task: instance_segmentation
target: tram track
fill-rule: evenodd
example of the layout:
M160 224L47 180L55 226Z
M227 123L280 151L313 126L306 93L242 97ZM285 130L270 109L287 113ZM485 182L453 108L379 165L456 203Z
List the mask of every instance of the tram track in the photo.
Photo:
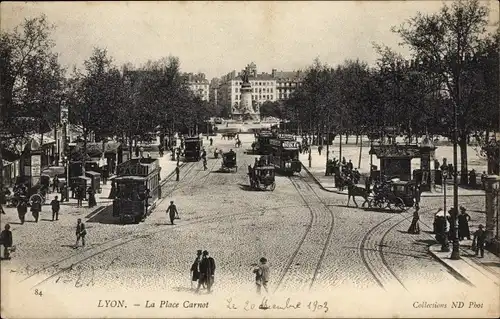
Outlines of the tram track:
M386 237L391 231L402 223L410 220L414 216L408 212L404 212L385 219L370 228L363 238L359 246L359 251L363 264L368 270L380 288L390 292L398 292L409 291L401 279L396 274L394 270L388 264L384 251ZM404 217L391 224L387 227L383 229L383 225L388 223L397 217ZM427 233L423 234L421 232L421 236L434 239L434 237ZM419 213L424 214L433 211L433 209L425 209ZM430 229L433 229L420 219L419 223ZM373 239L373 234L379 234L378 238Z
M31 279L35 283L29 283L32 288L34 288L56 277L82 263L101 254L126 245L134 241L143 239L148 236L154 235L164 231L164 227L156 227L154 228L147 228L130 235L121 236L112 240L101 243L91 248L52 263L41 270L25 278L21 282L26 282ZM189 227L207 223L208 222L216 222L239 216L247 216L250 214L256 214L261 212L261 210L257 210L252 212L245 212L221 215L217 214L194 219L183 224L172 225L174 226L168 225L169 229L183 229ZM59 270L53 273L41 280L35 278L35 276L53 267L57 267ZM290 208L300 208L305 206L299 205L289 205L271 208L268 210L278 210ZM64 267L60 266L61 262L68 265ZM73 258L76 260L69 260Z
M25 283L30 280L35 281L35 276L39 275L44 272L56 266L59 270L42 280L34 283L28 283L32 287L36 287L65 272L77 265L82 263L94 257L116 248L123 246L133 241L142 239L146 236L153 235L164 231L166 227L152 225L148 225L132 234L123 235L96 245L91 248L84 250L53 262L20 281L21 283ZM184 228L195 225L211 222L215 222L238 216L252 214L261 212L261 209L253 212L246 212L220 215L219 213L213 215L200 218L181 224L173 225L175 226L168 225L169 228ZM283 206L271 208L270 210L276 210L288 208L293 208L304 207L300 205ZM196 166L196 162L191 164L181 178L184 179L192 170ZM162 200L175 191L180 189L174 183L174 187L168 191L166 195L162 197ZM194 181L193 177L184 183L190 184ZM61 262L69 265L65 267L60 267ZM216 166L218 161L214 161L212 168ZM211 174L209 173L201 178L206 178ZM167 187L166 184L161 187ZM199 172L195 174L197 177Z
M323 200L313 189L310 184L304 179L304 175L298 177L293 175L289 179L309 211L310 217L304 233L298 243L298 245L290 257L284 269L281 273L274 291L291 289L298 290L305 288L311 290L317 279L327 250L330 244L334 228L334 215ZM310 263L310 255L318 257L316 263ZM325 218L330 222L325 232ZM320 246L316 245L319 241L324 243ZM310 250L318 250L313 253ZM290 284L290 288L285 286Z
M91 248L80 252L76 254L71 255L58 260L43 268L22 280L21 283L28 279L39 274L40 273L56 265L74 257L80 255L84 252L95 248L96 246ZM173 185L172 189L166 191L164 196L164 189L168 189L170 185L167 185L170 178L173 178L173 176L168 176L165 184L161 186L162 188L162 197L156 204L157 206L166 198L175 191L177 190L178 183L174 184ZM99 247L107 244L113 241L120 239L124 237L134 236L136 235L124 235L104 242L97 245ZM183 180L190 172L194 167L194 162L193 165L190 165L187 170L184 170L184 173L179 182ZM157 226L151 225L147 225L146 228L141 230L136 234L144 232L154 228L158 228ZM109 205L103 209L109 209L113 205Z

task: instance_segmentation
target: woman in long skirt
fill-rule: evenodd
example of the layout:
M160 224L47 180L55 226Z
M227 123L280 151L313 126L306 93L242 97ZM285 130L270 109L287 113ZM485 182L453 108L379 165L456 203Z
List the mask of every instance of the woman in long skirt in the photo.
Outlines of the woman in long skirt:
M408 230L408 233L413 234L419 234L420 232L419 225L418 220L419 222L419 208L417 207L414 212L412 222Z

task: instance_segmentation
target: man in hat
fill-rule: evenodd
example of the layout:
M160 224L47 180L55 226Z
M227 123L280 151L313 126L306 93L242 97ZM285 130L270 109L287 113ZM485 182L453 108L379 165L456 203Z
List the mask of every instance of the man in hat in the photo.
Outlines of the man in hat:
M199 280L200 278L200 273L199 269L202 256L202 250L197 250L197 255L190 269L191 275L191 288L193 288L193 282L195 282Z
M178 212L174 203L174 201L170 201L170 204L166 211L169 216L170 220L172 225L174 225L174 219L176 218L176 214L178 218Z
M177 164L175 169L176 177L176 181L179 181L180 169L178 164Z
M460 206L460 214L458 215L459 235L460 240L463 240L466 236L469 241L470 239L470 233L469 226L468 222L469 222L471 217L466 212L466 208L462 206Z
M209 257L209 253L205 250L202 255L203 255L202 259L200 263L200 278L196 292L198 293L201 286L201 285L206 284L208 292L210 293L211 292L211 288L214 282L215 264L215 260L211 257Z
M58 196L54 196L56 197L51 201L52 213L52 221L57 220L58 220L58 216L60 209L60 203L58 199Z
M481 256L482 259L484 256L484 246L486 237L486 233L483 229L483 225L481 223L478 227L480 228L474 233L473 244L473 248L475 245L475 256L477 256L480 250Z
M261 295L261 289L263 286L267 294L268 290L267 284L269 280L269 276L270 270L268 265L267 264L267 260L264 256L258 261L260 261L260 265L253 271L256 275L256 283L257 293Z
M0 234L0 241L1 243L4 247L4 259L9 260L10 258L10 249L13 245L12 233L10 230L10 225L6 224L4 229Z

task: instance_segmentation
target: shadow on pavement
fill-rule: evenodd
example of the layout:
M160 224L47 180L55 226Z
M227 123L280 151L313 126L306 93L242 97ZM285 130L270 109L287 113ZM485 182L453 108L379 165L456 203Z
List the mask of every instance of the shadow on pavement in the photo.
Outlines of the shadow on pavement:
M178 292L190 292L194 293L195 292L195 288L181 287L172 287L172 290ZM193 282L193 285L197 287L197 282Z
M489 266L500 267L500 263L498 262L483 262L482 264L486 266Z
M421 243L429 246L438 243L434 240L428 239L420 239L416 240L417 243Z
M39 221L47 221L51 222L54 221L54 220L46 218L44 218Z
M238 184L241 190L248 191L254 191L250 186L245 184L240 184L240 183Z
M63 244L65 245L61 245L61 247L66 247L74 249L75 247L75 245L73 244L71 245L67 244Z
M113 211L113 207L111 204L110 206L102 207L98 209L85 217L88 218L87 223L91 223L112 224L122 224L119 219L119 218L112 215Z

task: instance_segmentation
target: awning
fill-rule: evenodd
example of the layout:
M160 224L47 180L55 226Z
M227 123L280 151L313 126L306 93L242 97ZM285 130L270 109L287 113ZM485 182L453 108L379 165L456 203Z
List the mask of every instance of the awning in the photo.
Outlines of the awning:
M7 161L2 159L3 168L4 167L6 167L12 165L12 162Z
M53 166L47 168L42 171L42 174L50 176L52 178L56 176L57 175L64 175L65 173L65 167L61 166Z

